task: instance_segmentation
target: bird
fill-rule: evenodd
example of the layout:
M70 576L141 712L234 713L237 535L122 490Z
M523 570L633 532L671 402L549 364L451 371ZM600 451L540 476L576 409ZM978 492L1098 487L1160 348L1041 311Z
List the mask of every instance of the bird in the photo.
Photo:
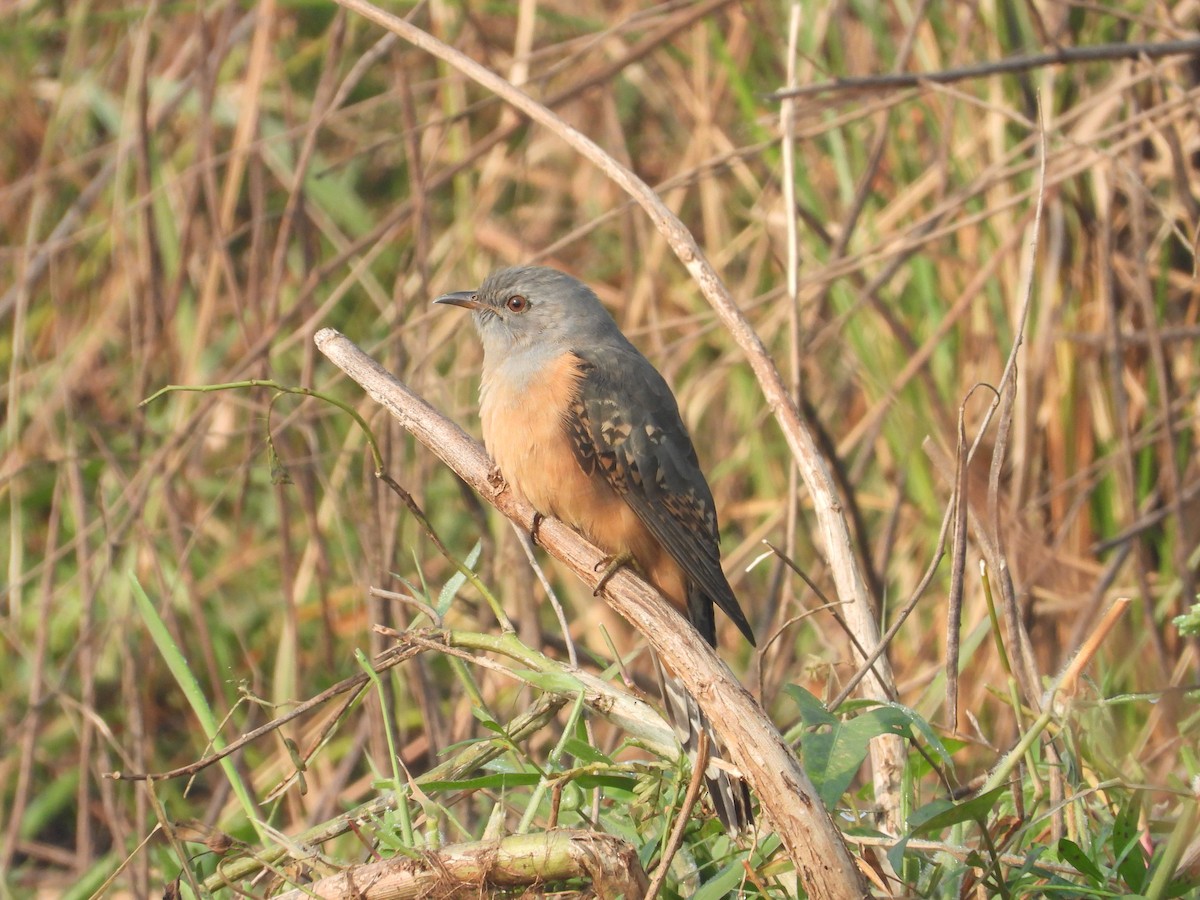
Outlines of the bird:
M684 616L711 647L717 644L715 608L723 610L753 647L754 633L722 569L716 507L674 395L663 376L625 336L591 288L567 273L548 267L520 266L493 271L477 289L444 294L433 301L470 310L483 347L480 416L485 446L508 486L543 516L552 516L572 526L610 557L600 585L621 565L630 563ZM753 823L748 790L743 780L716 761L725 751L696 701L655 656L665 711L682 746L695 759L702 731L708 735L711 757L704 774L717 815L731 834L741 833Z

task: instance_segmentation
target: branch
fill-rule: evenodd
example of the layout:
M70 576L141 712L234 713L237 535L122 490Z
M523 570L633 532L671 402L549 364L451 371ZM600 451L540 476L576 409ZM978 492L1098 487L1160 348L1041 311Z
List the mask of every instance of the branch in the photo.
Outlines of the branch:
M602 595L616 611L634 625L705 710L735 763L760 797L762 810L775 828L809 896L837 899L866 897L859 872L841 836L795 756L757 703L691 626L648 585L625 566L608 581ZM527 531L533 528L534 509L503 487L499 490L490 482L491 464L482 447L342 335L326 327L314 337L319 349L491 504ZM547 518L538 525L539 542L592 588L599 580L597 565L606 557L566 525Z
M291 838L285 843L262 849L255 853L221 861L214 873L207 878L203 886L206 891L213 892L252 875L265 867L282 865L283 861L302 859L308 848L323 844L352 831L356 823L376 819L394 811L401 799L395 791L387 790L370 800ZM488 740L473 743L462 752L444 761L415 779L418 786L432 782L460 780L471 776L509 750L509 744L501 740ZM504 724L503 729L508 741L519 744L549 725L569 700L565 695L543 693L532 706Z
M945 84L995 75L1019 73L1047 66L1136 58L1154 59L1168 56L1200 53L1200 38L1173 41L1145 43L1117 43L1092 46L1061 48L1049 53L1018 56L956 68L924 73L899 73L858 77L838 78L800 87L785 89L766 95L765 99L779 101L831 92L910 88L928 83Z
M606 834L574 830L556 830L533 835L515 835L495 840L451 845L416 860L400 855L386 860L357 866L278 896L278 900L304 900L313 896L330 900L378 900L382 898L474 895L489 896L498 889L546 884L582 878L589 880L596 897L604 900L644 896L648 881L634 848L622 839Z

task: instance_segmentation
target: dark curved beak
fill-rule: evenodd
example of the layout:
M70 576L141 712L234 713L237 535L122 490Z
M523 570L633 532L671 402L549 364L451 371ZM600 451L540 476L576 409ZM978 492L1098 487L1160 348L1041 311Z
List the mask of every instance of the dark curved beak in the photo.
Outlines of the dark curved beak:
M474 291L458 291L445 294L436 298L433 302L436 304L441 304L452 305L468 309L475 310L480 308L484 305L476 299Z

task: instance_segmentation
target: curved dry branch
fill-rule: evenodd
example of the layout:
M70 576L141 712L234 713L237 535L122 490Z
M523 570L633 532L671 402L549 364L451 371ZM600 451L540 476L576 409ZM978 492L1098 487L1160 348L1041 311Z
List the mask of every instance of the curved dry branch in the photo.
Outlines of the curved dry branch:
M602 833L564 829L529 835L514 835L495 840L452 845L415 859L401 856L357 866L278 896L278 900L303 900L314 896L331 900L396 900L437 896L489 896L497 889L544 885L580 878L589 880L596 897L606 900L644 896L648 881L634 848L622 839Z
M860 874L840 834L789 746L756 702L693 628L655 591L626 567L619 570L607 583L602 595L618 613L636 627L704 708L735 763L759 796L762 810L779 835L809 895L837 900L867 896ZM481 446L341 334L327 327L314 337L319 350L390 412L400 424L430 449L496 508L528 531L533 527L534 508L490 480L492 465ZM547 518L538 525L539 543L589 585L595 587L603 554L562 522Z

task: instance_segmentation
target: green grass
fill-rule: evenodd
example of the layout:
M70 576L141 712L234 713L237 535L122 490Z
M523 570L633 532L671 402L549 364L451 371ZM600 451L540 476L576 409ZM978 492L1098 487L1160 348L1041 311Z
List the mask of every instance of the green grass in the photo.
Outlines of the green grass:
M727 570L766 648L758 657L726 627L720 652L800 750L854 852L892 870L912 896L1176 896L1196 888L1198 851L1179 836L1196 818L1198 656L1175 622L1197 598L1197 334L1194 76L1185 60L1103 62L912 90L824 93L796 105L796 211L783 208L778 104L763 97L784 83L788 10L771 4L732 4L684 25L689 8L634 4L532 5L527 91L564 98L556 110L654 186L694 233L786 376L798 350L804 398L837 454L891 624L933 560L953 484L922 440L952 456L959 408L975 384L999 384L1024 296L1038 186L1037 97L1046 127L1046 189L1014 420L998 485L998 525L1042 689L1070 662L1116 597L1133 600L1068 695L1043 719L1009 688L1010 634L991 626L979 571L995 420L971 466L957 735L944 705L950 550L889 649L899 707L831 702L857 668L847 637L821 599L774 557L745 570L771 540L835 600L809 494L787 503L792 460L745 360L645 215L554 133L513 120L498 99L401 41L356 71L383 33L328 3L280 5L259 57L249 8L213 4L122 7L77 3L61 8L26 4L0 15L0 364L6 374L0 482L0 706L0 867L3 895L213 891L216 866L260 896L315 871L556 825L618 835L654 870L688 783L670 748L602 718L560 667L566 640L510 528L315 351L311 335L326 325L346 333L441 410L476 434L478 347L463 318L430 308L439 292L472 286L495 266L538 259L585 278L675 388L718 502ZM800 83L891 71L912 28L906 71L931 71L1063 46L1176 39L1173 4L1138 9L983 7L969 28L953 7L803 7ZM703 805L690 820L663 896L795 895L795 877L776 839L731 843ZM587 671L654 701L638 636L542 556ZM523 3L395 9L499 73L511 72ZM858 766L870 735L892 727L909 734L903 842L877 835L870 775ZM129 777L183 768L350 678L354 684L246 745L221 765L150 783ZM786 216L800 216L800 348L793 348L786 285ZM201 386L256 380L309 390L342 404L255 387L145 399L168 384ZM1004 790L973 795L1022 737L1035 737ZM429 527L378 479L364 424L377 442L384 470L411 494ZM975 438L991 396L979 391L964 407L968 441ZM438 627L413 605L369 595L371 586L414 597L437 609ZM484 593L496 596L517 629L500 644L500 627ZM453 650L412 644L452 636ZM250 881L267 860L276 880Z

